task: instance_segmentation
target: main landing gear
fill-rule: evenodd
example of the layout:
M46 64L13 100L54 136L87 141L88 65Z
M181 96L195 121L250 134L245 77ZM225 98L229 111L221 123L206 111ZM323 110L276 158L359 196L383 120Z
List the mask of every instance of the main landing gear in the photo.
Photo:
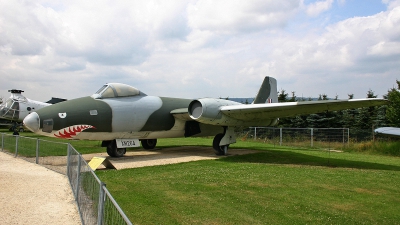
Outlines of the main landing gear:
M228 127L224 127L224 132L216 135L213 140L213 145L212 145L216 155L227 155L227 150L228 152L229 145L236 142L236 138L233 129L232 129ZM102 147L106 147L108 155L112 157L122 157L126 152L126 148L118 148L117 145L116 140L111 140L113 141L103 141L102 143ZM153 149L155 148L157 143L157 139L141 139L141 144L143 148L148 150Z
M118 148L115 140L111 141L108 141L108 144L106 146L107 148L107 152L109 156L114 157L122 157L126 152L126 148ZM102 147L104 145L105 141L103 141Z
M153 149L154 149L157 143L157 139L142 139L141 142L143 148L148 150Z
M106 147L107 151L107 154L112 157L123 157L123 156L126 152L126 148L118 148L117 145L116 140L111 140L113 141L103 141L102 143L102 147ZM141 141L142 147L147 150L154 149L157 143L157 139L144 139L142 140Z
M226 155L227 153L228 147L229 149L229 144L227 145L221 145L220 147L220 143L224 135L225 134L220 133L215 136L213 140L213 147L216 155Z
M227 155L227 152L230 144L236 142L236 138L233 129L232 129L228 127L224 127L224 133L217 134L214 138L213 141L213 147L216 155Z

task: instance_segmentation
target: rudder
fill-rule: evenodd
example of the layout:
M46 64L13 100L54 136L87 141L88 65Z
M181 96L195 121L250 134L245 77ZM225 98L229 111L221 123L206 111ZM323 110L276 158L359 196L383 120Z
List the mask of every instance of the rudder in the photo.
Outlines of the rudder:
M277 82L275 78L266 76L259 90L259 91L252 104L275 103L279 102L278 101Z

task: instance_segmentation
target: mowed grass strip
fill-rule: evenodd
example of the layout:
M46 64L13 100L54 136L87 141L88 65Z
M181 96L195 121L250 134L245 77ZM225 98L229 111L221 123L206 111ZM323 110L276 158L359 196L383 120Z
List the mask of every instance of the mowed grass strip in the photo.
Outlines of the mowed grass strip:
M110 170L96 171L100 178L105 183L119 204L134 224L400 224L400 159L396 157L369 155L354 153L336 153L323 151L275 149L264 145L263 150L254 154L226 157L216 160L210 160L123 170ZM257 148L262 149L257 143L253 143Z

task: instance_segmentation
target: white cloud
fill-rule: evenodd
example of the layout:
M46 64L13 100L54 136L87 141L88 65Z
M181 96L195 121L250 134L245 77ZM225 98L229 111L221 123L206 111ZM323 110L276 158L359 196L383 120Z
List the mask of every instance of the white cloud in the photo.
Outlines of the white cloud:
M382 2L388 5L388 9L390 10L399 6L400 6L400 0L382 0Z
M343 6L344 4L345 6L346 1L347 0L338 0L339 5Z
M300 5L300 0L277 1L271 0L232 1L228 0L223 1L201 0L192 4L188 7L189 23L190 27L194 29L205 30L209 30L215 32L228 34L242 32L252 32L261 31L267 29L274 29L283 27L298 9Z
M286 64L290 65L292 71L301 76L311 84L316 82L315 78L318 76L327 82L326 86L320 88L315 84L316 90L320 89L320 93L327 91L332 87L337 87L336 81L342 83L342 88L347 87L349 93L354 88L346 83L350 84L358 80L363 81L359 84L370 85L371 89L375 86L379 86L378 81L383 82L379 77L385 74L392 70L393 66L400 70L400 62L400 21L398 18L400 7L390 11L381 13L367 17L351 18L328 27L325 33L315 37L310 36L306 37L301 40L291 40L287 42L292 44L284 47L288 52L284 56L292 56L287 58ZM392 80L387 82L393 83L396 79L392 77ZM289 67L283 71L291 71ZM330 90L331 95L335 93ZM359 94L358 97L364 97ZM342 91L340 87L338 91Z
M376 86L385 92L395 80L399 70L400 16L400 7L393 7L400 1L387 1L388 10L368 17L356 17L338 22L322 29L313 25L314 19L321 20L321 14L332 7L332 1L321 1L304 6L302 0L278 1L269 0L233 1L210 1L206 0L176 1L139 0L129 1L118 0L111 2L105 0L91 1L53 1L41 0L34 4L24 1L0 1L0 92L0 96L8 96L7 89L22 88L31 99L48 100L49 96L71 98L89 95L105 82L119 82L131 84L148 94L195 97L247 97L255 95L264 76L273 76L277 78L279 87L307 96L314 96L324 92L332 97L339 91L342 98L354 89L361 94ZM304 8L317 17L310 18L304 15ZM345 0L340 0L341 7L346 7ZM356 93L356 97L365 97Z
M306 11L309 16L315 17L324 12L330 9L331 8L334 1L335 0L326 0L324 1L318 1L314 3L312 3L308 5Z

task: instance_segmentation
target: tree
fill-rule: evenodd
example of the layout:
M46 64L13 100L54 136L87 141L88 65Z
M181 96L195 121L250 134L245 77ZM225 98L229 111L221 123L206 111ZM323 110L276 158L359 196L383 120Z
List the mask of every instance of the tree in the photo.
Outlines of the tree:
M389 103L387 106L386 113L386 117L390 126L400 127L400 91L399 93L400 87L400 81L396 80L397 85L398 85L397 89L395 88L390 89L387 96Z
M338 118L338 113L336 112L322 112L324 113L313 114L309 115L306 120L309 127L318 128L322 128L326 127L327 128L331 128L340 126L340 124L338 124L339 119ZM318 99L319 101L324 100L329 100L328 96L325 94L320 94Z
M304 127L305 125L302 117L298 116L294 117L286 118L280 118L279 121L279 126L282 127ZM296 102L297 98L294 91L292 91L292 95L291 98L288 97L289 95L286 91L282 89L278 94L278 102Z
M358 109L358 113L355 120L355 125L352 130L352 136L356 136L358 140L367 138L370 139L372 135L372 130L375 128L382 126L386 124L386 120L384 115L385 113L385 107L379 106L373 106L371 107L366 107L360 108ZM375 98L377 97L371 89L367 93L367 98Z
M297 97L296 96L294 91L292 91L292 96L289 100L289 102L296 102Z
M288 93L284 92L286 91L282 89L280 93L279 91L278 99L278 102L288 102Z

